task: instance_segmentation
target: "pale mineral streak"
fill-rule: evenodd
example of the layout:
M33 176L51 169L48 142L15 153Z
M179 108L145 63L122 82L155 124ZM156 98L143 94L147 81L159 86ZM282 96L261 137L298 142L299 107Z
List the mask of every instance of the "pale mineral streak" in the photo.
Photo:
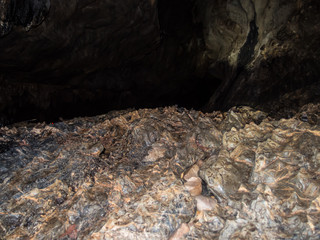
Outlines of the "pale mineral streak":
M121 111L90 118L81 118L50 124L41 123L37 124L23 123L0 128L0 239L191 239L319 239L320 235L320 105L309 105L304 107L293 118L274 120L262 112L246 107L231 108L227 113L214 112L208 114L174 107Z

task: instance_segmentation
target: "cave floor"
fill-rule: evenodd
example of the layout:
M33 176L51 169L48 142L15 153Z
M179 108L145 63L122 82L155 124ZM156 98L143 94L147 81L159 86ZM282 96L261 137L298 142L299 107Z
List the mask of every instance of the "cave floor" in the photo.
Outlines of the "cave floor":
M307 104L293 118L276 120L263 112L246 107L235 107L226 112L203 113L178 107L117 111L94 117L87 117L47 124L43 123L22 123L0 128L0 239L7 239L289 239L320 239L320 105Z

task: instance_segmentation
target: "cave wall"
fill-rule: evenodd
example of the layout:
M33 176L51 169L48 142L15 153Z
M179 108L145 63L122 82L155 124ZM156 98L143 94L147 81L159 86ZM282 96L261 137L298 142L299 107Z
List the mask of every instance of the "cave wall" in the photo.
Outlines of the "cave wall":
M0 109L2 121L34 119L41 120L55 120L58 116L69 117L80 115L90 115L102 113L115 109L133 107L148 107L175 104L177 99L185 99L190 91L198 87L202 80L204 69L198 59L204 48L204 43L196 40L195 27L192 20L192 1L158 1L153 0L89 1L70 0L40 1L27 0L20 4L15 1L3 1L1 12L2 17L0 26L2 35L0 39ZM197 78L200 81L190 81ZM29 17L18 17L24 15Z
M320 34L319 2L310 0L302 1L293 0L289 1L279 0L260 1L240 0L228 1L202 1L202 12L207 11L202 17L204 24L204 33L211 71L214 78L224 78L219 88L211 98L206 107L207 110L218 109L227 109L235 105L247 105L259 107L266 111L277 111L294 106L301 106L309 101L319 101L319 81L320 53L318 45ZM302 90L314 85L315 91ZM296 94L299 89L301 97L297 99Z
M117 0L87 1L37 0L0 0L0 124L12 121L32 119L55 121L59 116L67 118L75 116L100 114L114 109L133 107L151 107L178 104L185 107L210 111L218 109L227 109L235 105L247 105L265 110L279 112L291 106L299 107L311 101L319 101L319 66L320 53L318 46L320 35L319 3L315 0L269 0L265 1L239 0L171 0Z
M3 102L12 104L1 104L2 111L11 116L16 116L16 111L22 111L26 114L34 109L43 112L45 118L60 111L62 115L79 111L83 108L90 110L93 104L103 107L108 105L101 102L120 102L126 95L130 95L129 90L134 83L129 80L123 80L129 74L131 69L126 67L132 61L137 61L150 52L155 49L160 39L159 34L156 7L154 1L57 1L51 2L48 14L42 24L32 29L16 26L5 36L1 38L0 65L3 81L2 89ZM27 11L24 6L20 6L20 11ZM28 4L33 5L34 1L30 0Z

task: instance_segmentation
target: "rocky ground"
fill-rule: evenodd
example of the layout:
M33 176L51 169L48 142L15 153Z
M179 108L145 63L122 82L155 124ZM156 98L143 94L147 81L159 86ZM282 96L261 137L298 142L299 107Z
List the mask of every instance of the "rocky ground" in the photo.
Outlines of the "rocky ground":
M203 113L176 107L120 111L89 118L80 118L48 124L26 122L0 128L0 239L195 239L320 239L320 104L305 106L290 119L275 120L263 112L246 107L233 108L226 112Z

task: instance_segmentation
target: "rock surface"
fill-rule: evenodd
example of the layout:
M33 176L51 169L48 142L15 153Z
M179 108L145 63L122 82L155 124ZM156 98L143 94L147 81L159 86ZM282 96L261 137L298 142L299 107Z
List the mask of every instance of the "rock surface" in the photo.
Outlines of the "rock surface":
M56 121L61 117L66 118L101 114L116 109L155 107L177 104L189 108L201 109L210 112L214 110L227 110L233 106L246 105L273 112L295 110L312 101L320 101L319 88L320 51L318 45L320 38L320 2L316 0L136 0L102 0L98 1L82 0L23 0L0 0L0 124L32 119Z
M220 239L319 239L320 233L320 178L320 105L305 105L293 118L277 120L269 117L263 112L246 107L235 107L224 113L216 112L206 114L175 107L119 111L88 118L81 118L49 124L39 123L22 123L0 128L0 239ZM188 181L201 180L202 190L198 192L188 191Z
M247 0L209 1L201 1L199 12L203 12L200 19L204 26L204 37L206 44L207 55L210 63L209 72L218 79L222 79L222 83L213 95L207 105L207 109L228 109L233 106L245 105L258 106L268 112L274 110L275 105L280 109L284 108L282 104L274 104L285 94L304 89L315 83L319 86L320 52L317 43L320 39L320 5L318 0L261 0L255 1ZM294 100L287 98L291 103L284 106L288 109L300 108L311 101L319 101L319 90L308 91L307 99L294 94Z
M191 6L181 1L182 5L167 3L158 7L157 0L103 0L99 1L69 0L27 0L23 1L9 0L0 0L0 31L7 33L0 38L0 121L19 121L32 119L57 121L59 117L67 118L101 114L111 110L123 108L144 106L144 107L172 105L182 103L186 96L203 82L197 73L198 52L201 48L199 44L190 44L190 42L196 43L193 28ZM29 17L20 24L20 15ZM176 19L180 23L171 30L164 30L175 25ZM41 18L38 17L37 7L41 7ZM195 93L200 100L205 93Z

